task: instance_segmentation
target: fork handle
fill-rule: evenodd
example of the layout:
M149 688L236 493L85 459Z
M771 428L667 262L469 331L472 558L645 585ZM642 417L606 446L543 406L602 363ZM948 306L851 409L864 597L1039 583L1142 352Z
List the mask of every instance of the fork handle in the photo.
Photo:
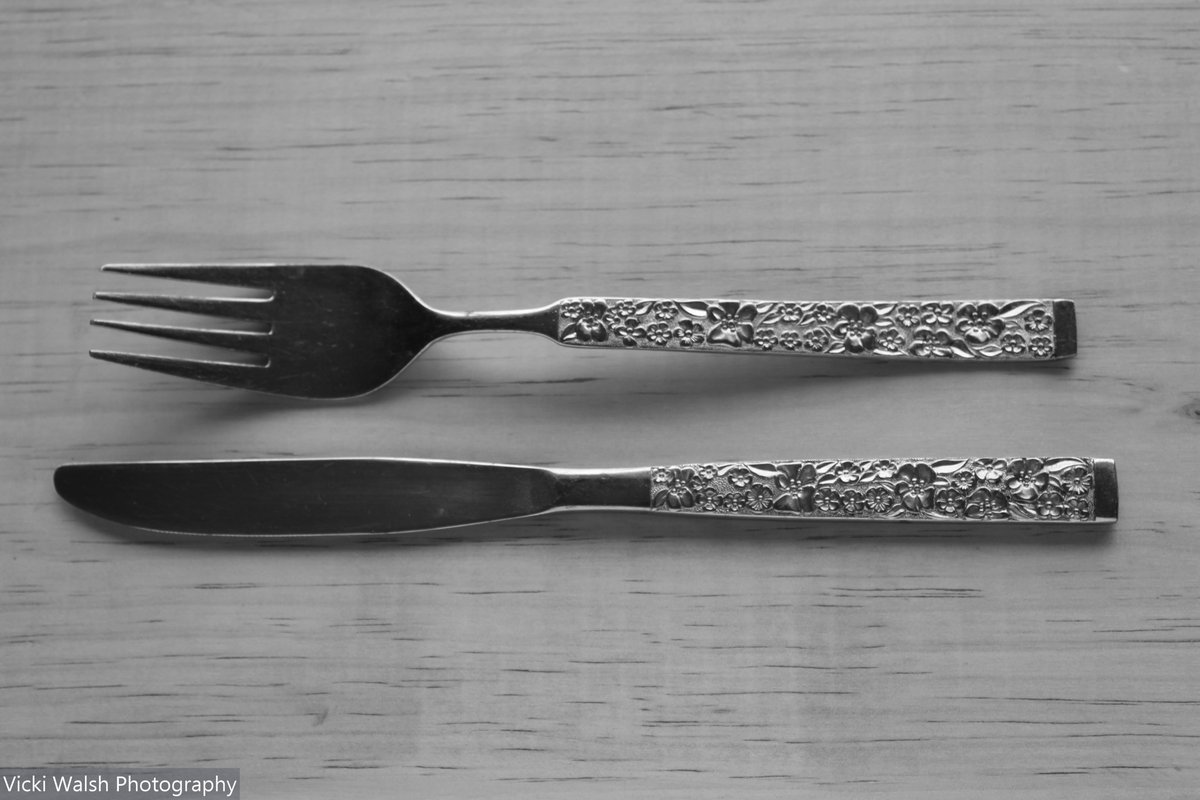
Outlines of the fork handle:
M985 361L1038 361L1069 357L1076 353L1075 304L1067 299L1005 300L802 302L740 300L683 300L595 297L566 298L557 304L556 340L564 345L638 349L844 356L896 359L947 359Z
M1076 457L1024 458L976 458L817 460L685 464L624 472L554 470L559 474L562 507L599 507L650 508L655 512L807 519L976 522L1098 523L1115 522L1118 511L1116 468L1113 460Z

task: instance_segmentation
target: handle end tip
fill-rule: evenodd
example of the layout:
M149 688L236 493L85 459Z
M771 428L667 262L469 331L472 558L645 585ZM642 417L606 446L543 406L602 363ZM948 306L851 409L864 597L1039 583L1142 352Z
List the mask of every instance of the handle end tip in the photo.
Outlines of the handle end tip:
M1117 521L1119 504L1118 499L1118 487L1116 466L1114 461L1110 459L1094 459L1094 473L1095 477L1094 492L1095 505L1094 509L1095 521L1102 523L1112 523Z
M1067 358L1077 355L1078 338L1077 333L1075 303L1070 300L1054 300L1053 305L1054 329L1054 353L1053 358Z

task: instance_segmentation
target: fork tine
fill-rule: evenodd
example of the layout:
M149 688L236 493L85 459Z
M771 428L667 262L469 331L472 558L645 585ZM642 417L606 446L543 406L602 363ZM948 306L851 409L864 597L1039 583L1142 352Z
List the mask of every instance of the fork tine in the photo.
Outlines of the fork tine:
M101 350L91 350L90 355L97 359L180 377L240 388L250 385L264 373L265 365L209 361Z
M277 266L242 264L129 264L118 263L101 266L103 271L152 277L158 277L189 281L255 288L274 288L280 279L281 269Z
M249 320L266 320L269 313L270 300L251 298L209 298L118 292L95 292L94 297L99 300L105 300L139 306L171 310L204 315Z
M253 331L236 331L204 329L113 320L94 319L90 323L96 326L144 334L157 337L235 350L262 353L269 343L269 333Z

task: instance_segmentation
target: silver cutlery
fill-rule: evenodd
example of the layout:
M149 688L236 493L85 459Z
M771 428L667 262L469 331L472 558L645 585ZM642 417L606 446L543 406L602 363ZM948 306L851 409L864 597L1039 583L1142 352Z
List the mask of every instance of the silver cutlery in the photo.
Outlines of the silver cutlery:
M1108 523L1116 520L1118 505L1115 463L1111 460L1074 457L1029 458L863 459L709 463L613 470L555 468L415 459L317 459L178 461L77 464L61 466L55 473L55 487L66 501L98 517L137 528L176 533L239 536L284 536L397 533L454 527L573 509L635 510L669 514L786 520L847 520L893 522L939 522Z
M262 392L308 398L345 398L366 394L389 382L429 345L446 336L477 331L514 331L541 334L563 345L631 349L981 362L1050 360L1074 356L1076 349L1075 310L1071 300L760 301L577 297L529 310L463 313L439 311L425 305L396 279L375 269L355 265L257 264L112 264L103 270L261 290L263 297L203 297L99 291L97 299L234 320L258 326L251 330L175 326L120 320L92 320L95 325L244 353L248 361L226 361L93 349L96 358L176 376Z

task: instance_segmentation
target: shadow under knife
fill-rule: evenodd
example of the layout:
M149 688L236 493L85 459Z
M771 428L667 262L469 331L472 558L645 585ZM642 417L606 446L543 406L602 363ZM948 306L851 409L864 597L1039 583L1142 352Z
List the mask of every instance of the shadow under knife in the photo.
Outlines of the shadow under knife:
M182 549L225 549L246 552L268 552L275 549L354 550L377 553L386 549L445 548L484 543L522 545L562 546L595 541L611 546L632 547L654 543L677 543L728 552L748 547L795 548L800 551L833 547L841 550L915 548L925 551L973 549L1102 548L1112 544L1114 525L1099 523L1052 523L1012 522L970 523L833 520L810 521L783 519L722 518L649 512L564 510L523 518L449 528L390 534L361 534L240 536L147 531L102 519L68 505L67 512L76 521L119 543L178 547Z

